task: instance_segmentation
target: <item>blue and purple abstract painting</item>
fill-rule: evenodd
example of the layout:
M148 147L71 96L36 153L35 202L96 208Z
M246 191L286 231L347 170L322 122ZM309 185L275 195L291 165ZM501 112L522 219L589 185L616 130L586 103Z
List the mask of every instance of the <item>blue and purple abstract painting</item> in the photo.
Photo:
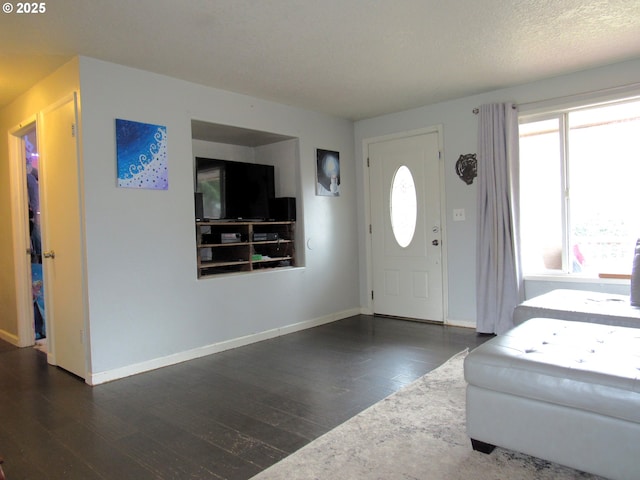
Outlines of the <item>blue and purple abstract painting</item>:
M166 126L162 126L119 119L116 120L117 171L118 187L163 190L168 190L167 134Z

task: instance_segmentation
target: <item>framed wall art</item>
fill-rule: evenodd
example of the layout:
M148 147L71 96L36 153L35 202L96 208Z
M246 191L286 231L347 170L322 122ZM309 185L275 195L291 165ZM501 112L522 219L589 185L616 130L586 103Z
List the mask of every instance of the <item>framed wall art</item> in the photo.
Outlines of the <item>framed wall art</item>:
M335 197L340 195L340 152L321 149L317 149L316 153L317 167L317 172L316 195L323 196L331 196Z
M145 189L168 190L167 128L163 126L120 119L116 119L117 180L117 187Z

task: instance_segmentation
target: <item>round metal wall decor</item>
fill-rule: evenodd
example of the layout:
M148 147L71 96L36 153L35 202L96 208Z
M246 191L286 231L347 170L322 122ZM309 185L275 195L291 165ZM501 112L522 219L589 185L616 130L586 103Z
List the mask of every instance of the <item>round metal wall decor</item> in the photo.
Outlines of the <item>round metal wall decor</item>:
M472 154L461 154L456 164L456 173L467 185L471 185L473 183L473 179L477 176L477 164L476 153Z

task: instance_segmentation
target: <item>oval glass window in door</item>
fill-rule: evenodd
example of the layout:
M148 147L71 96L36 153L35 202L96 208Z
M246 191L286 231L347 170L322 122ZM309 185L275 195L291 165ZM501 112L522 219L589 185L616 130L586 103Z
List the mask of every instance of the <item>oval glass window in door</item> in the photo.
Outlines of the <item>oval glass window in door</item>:
M413 176L407 166L403 165L398 168L393 177L391 188L390 203L390 216L392 229L395 239L401 248L405 248L410 244L414 236L417 220L417 198L415 185Z

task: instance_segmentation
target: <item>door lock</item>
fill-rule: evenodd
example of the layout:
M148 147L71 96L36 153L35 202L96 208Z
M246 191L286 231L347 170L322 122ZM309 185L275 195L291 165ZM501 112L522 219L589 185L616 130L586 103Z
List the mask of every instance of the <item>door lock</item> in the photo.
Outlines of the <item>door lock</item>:
M44 258L49 258L54 259L55 257L55 252L52 250L51 250L43 253Z

